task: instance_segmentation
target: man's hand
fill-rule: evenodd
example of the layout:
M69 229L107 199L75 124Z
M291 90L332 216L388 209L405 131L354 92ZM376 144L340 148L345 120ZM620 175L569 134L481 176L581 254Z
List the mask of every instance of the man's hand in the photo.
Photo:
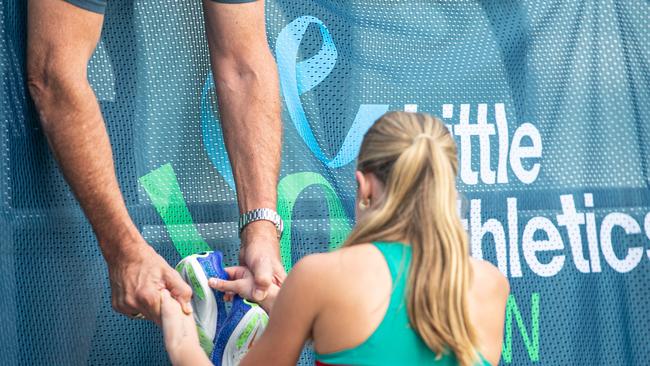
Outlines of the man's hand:
M247 268L253 273L255 286L252 297L255 302L260 302L264 300L268 294L269 288L272 284L280 287L286 277L286 273L280 259L279 241L277 237L277 232L272 222L261 220L250 223L246 226L242 233L242 240L240 256L240 263Z
M167 289L180 304L186 314L192 313L190 302L192 294L190 286L185 283L177 272L152 248L145 242L143 242L121 250L115 257L106 257L109 270L109 275L112 293L112 305L115 310L130 317L136 314L141 313L148 319L160 325L160 290Z

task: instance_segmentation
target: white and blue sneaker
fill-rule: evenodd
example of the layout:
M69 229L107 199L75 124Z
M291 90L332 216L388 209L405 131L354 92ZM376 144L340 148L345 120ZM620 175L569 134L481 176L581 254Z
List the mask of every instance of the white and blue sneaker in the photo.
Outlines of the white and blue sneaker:
M211 359L214 365L229 366L235 366L239 364L257 339L261 336L268 323L268 314L258 305L250 302L236 295L234 298L230 313L223 326L219 331Z
M217 251L191 255L180 261L176 268L184 280L192 287L193 293L191 302L193 307L193 314L197 327L201 346L213 363L218 366L233 366L238 365L250 348L255 340L260 337L268 322L268 315L261 307L238 296L234 297L230 313L227 314L222 292L213 289L208 286L208 279L214 277L226 280L230 278L223 268L223 255Z
M218 330L221 329L227 317L224 299L222 293L209 287L208 282L209 278L214 277L226 280L229 278L223 267L223 256L221 252L216 251L212 252L205 252L188 256L183 259L177 264L176 269L180 274L184 281L191 286L193 293L191 300L191 304L193 309L193 316L196 323L201 346L208 356L212 354Z

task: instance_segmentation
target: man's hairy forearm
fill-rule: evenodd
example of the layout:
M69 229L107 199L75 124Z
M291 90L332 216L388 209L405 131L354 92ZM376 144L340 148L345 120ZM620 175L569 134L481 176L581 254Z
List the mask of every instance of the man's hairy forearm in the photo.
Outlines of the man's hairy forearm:
M57 95L56 104L52 105L52 100L42 100L41 104L48 103L47 113L41 113L43 129L60 168L88 218L97 236L105 256L110 257L120 250L118 246L133 242L140 237L128 214L116 179L110 143L95 96L89 85L72 91L63 91Z
M239 209L243 212L262 207L276 208L276 189L281 157L281 137L282 133L277 72L274 60L269 52L264 52L245 62L230 60L216 61L215 74L221 119L226 145L232 166L237 188Z

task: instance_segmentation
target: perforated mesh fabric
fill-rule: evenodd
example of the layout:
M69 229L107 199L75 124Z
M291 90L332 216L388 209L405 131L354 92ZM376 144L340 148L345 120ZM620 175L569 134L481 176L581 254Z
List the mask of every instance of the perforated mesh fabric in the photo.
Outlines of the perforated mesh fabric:
M512 295L508 303L502 363L557 365L644 365L650 357L648 308L650 271L650 195L648 190L650 155L650 8L645 1L311 1L267 1L267 34L279 67L284 110L284 144L278 208L288 225L282 241L283 261L287 267L306 254L325 251L340 244L354 222L354 161L361 136L376 117L389 110L426 111L444 118L458 142L461 164L458 185L463 194L463 218L471 237L472 254L495 263L510 279ZM186 253L206 246L224 251L227 264L236 262L238 246L235 193L221 135L199 2L110 0L108 5L102 38L89 67L89 78L99 100L112 142L118 177L131 215L148 242L173 265ZM149 322L132 321L112 311L106 268L90 228L52 159L25 87L26 3L6 0L0 6L0 66L2 73L0 96L0 320L0 364L111 364L156 365L168 363L159 330ZM314 363L310 351L304 351L300 364ZM160 210L166 202L173 202L172 210Z

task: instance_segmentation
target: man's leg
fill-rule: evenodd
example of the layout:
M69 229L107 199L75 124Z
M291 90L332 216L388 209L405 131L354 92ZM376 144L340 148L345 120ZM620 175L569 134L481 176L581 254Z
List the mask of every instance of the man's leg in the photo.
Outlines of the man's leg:
M168 288L187 310L192 291L176 271L146 243L129 216L116 178L110 142L98 103L87 79L87 65L99 39L104 16L60 0L28 0L28 26L27 69L29 89L39 114L44 132L60 167L91 224L108 265L111 284L113 307L118 311L131 317L139 313L154 321L159 321L160 288ZM99 0L73 0L78 4L88 3Z

